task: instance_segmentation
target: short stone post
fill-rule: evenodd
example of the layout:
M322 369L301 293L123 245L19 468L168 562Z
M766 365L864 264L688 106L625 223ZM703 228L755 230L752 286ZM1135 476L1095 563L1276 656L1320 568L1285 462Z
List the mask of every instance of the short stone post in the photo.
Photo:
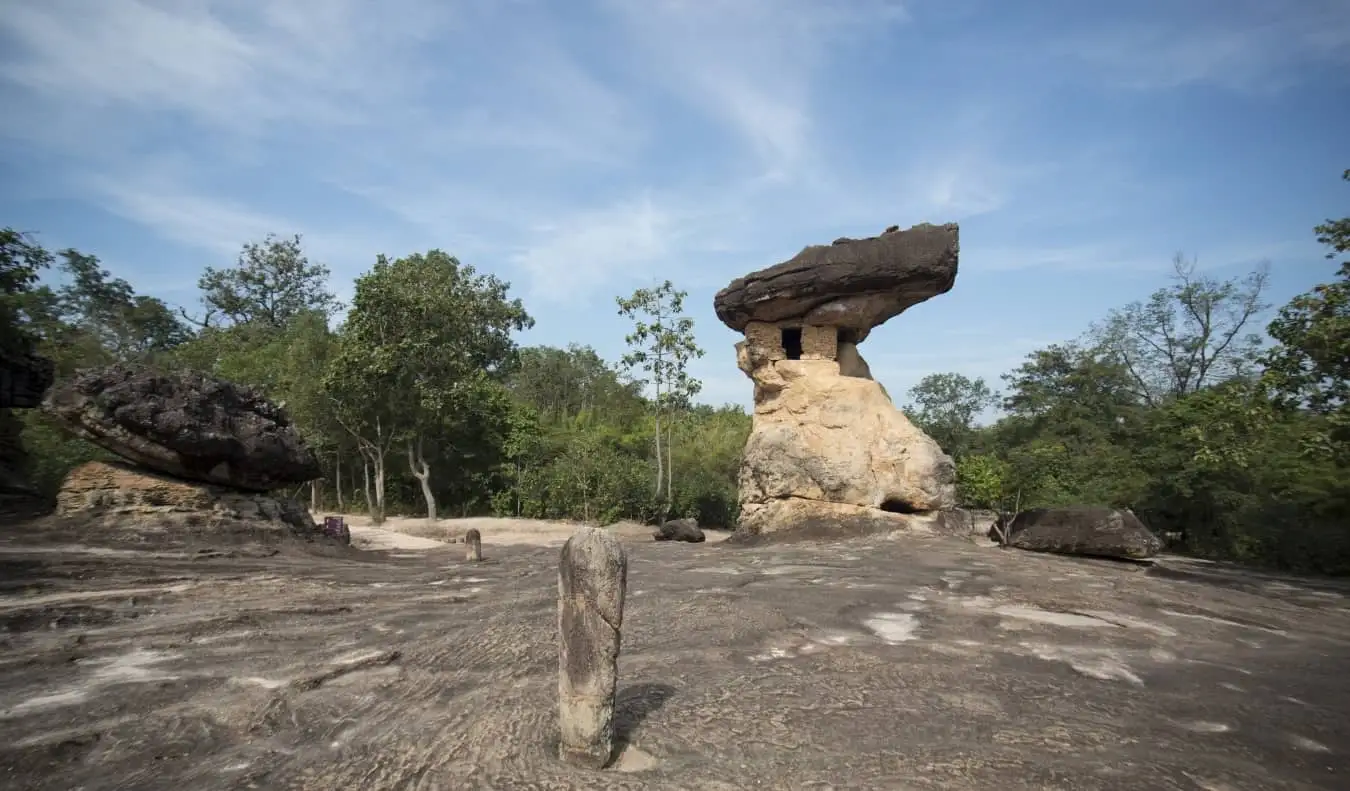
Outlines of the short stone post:
M627 569L627 556L614 534L599 528L582 527L562 547L558 576L559 694L560 758L566 763L595 770L608 764L613 750L613 720Z
M482 560L481 547L481 535L479 530L471 528L465 533L466 555L466 560L472 562L477 562Z

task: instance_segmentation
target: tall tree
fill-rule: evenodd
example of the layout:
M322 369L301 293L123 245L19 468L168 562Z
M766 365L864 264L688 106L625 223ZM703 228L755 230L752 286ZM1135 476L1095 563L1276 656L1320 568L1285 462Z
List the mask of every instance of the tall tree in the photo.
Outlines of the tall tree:
M1135 302L1111 313L1105 322L1093 327L1094 340L1128 370L1136 393L1147 403L1155 406L1225 380L1252 372L1261 340L1253 328L1261 313L1270 306L1262 300L1268 284L1268 265L1260 265L1245 277L1220 280L1197 273L1196 262L1178 254L1173 261L1173 285L1155 291L1147 302Z
M998 398L982 378L973 379L958 373L938 373L926 376L907 392L910 402L904 409L914 422L938 443L948 454L959 457L965 454L974 431L976 418L985 410L997 404Z
M41 273L50 266L54 259L51 254L29 236L11 228L5 228L0 231L0 331L0 351L26 350L35 340L28 325L30 320L26 314L24 296L30 292L38 282Z
M439 249L391 261L381 255L372 271L357 279L355 300L341 333L337 354L325 384L336 405L338 418L357 442L375 477L375 517L383 519L386 460L397 442L404 446L411 472L421 486L430 520L436 517L436 505L431 479L432 446L438 443L463 455L471 449L455 446L456 438L474 434L464 430L464 423L476 419L475 410L485 403L502 403L491 396L515 363L516 347L511 334L533 324L519 299L508 299L509 285L491 275L482 275Z
M1278 343L1266 356L1269 377L1284 396L1305 402L1317 412L1329 413L1346 407L1350 400L1350 260L1342 262L1333 282L1315 286L1307 293L1297 296L1281 309L1267 331ZM1331 248L1326 257L1333 259L1350 252L1350 216L1339 220L1328 220L1314 229L1319 241ZM1350 169L1342 177L1350 182Z
M683 307L687 292L676 290L671 281L667 280L655 288L638 289L628 298L616 298L620 315L634 321L634 331L625 337L630 350L623 358L624 369L630 373L640 370L645 376L634 378L651 385L653 394L654 440L656 471L654 494L662 504L663 517L668 510L673 484L673 468L670 450L673 416L690 405L693 397L701 390L701 383L688 374L687 368L689 361L704 356L693 337L693 319L683 315ZM666 456L662 459L663 429L666 433L664 445Z
M329 269L322 264L311 263L303 251L300 234L285 239L270 234L262 242L245 243L233 267L221 269L206 267L198 283L206 313L198 322L201 326L252 325L265 329L280 330L301 313L318 312L330 317L342 307L328 288Z

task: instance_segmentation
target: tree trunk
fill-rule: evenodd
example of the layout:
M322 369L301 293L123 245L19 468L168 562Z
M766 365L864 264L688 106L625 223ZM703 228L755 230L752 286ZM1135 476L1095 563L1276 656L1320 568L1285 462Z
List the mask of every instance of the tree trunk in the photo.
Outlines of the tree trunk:
M419 481L426 503L428 524L434 524L436 520L436 501L429 483L430 467L423 454L422 440L419 435L415 443L411 439L407 443L407 452L410 469L415 478Z
M368 457L362 450L362 467L364 483L364 492L366 504L367 515L373 517L375 510L371 489L370 464Z
M383 524L385 520L385 456L384 449L377 447L373 453L375 506L375 511L372 515L372 523L378 526Z
M659 411L655 415L655 429L654 436L656 460L657 464L654 495L659 502L661 496L661 492L664 474L661 437L662 429L661 417Z
M342 486L342 458L340 448L336 453L335 478L335 487L338 513L345 513Z
M311 496L310 511L317 513L320 509L320 499L319 492L320 480L316 479L310 482Z
M662 515L662 522L668 516L673 505L673 459L672 455L673 439L673 428L674 420L668 418L667 423L667 430L666 451L667 455L666 468L667 481L666 484L666 503Z

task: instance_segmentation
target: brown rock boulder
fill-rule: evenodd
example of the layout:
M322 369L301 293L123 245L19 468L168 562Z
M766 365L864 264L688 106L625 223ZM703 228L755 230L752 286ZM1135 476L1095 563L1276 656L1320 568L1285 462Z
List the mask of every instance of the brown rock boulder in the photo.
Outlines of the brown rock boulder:
M1008 546L1032 551L1133 560L1147 559L1157 554L1163 547L1162 541L1131 512L1105 507L1072 506L1068 507L1035 509L1018 513L1008 528Z
M850 342L859 342L875 327L912 306L951 289L957 273L959 248L957 224L922 224L905 231L890 230L877 237L862 239L840 239L829 245L809 246L787 261L736 279L714 297L716 316L732 329L743 333L750 322L774 323L794 319L806 325L832 326L848 332Z
M246 525L250 533L269 532L304 538L318 538L324 534L303 505L294 500L182 480L120 464L95 461L80 465L68 474L57 496L57 514L64 517L106 517L109 528L130 533L145 533L149 524L172 534L184 527L201 527L204 537L212 537L213 530L228 523L233 527Z
M134 463L174 477L238 489L261 492L299 484L322 476L317 459L283 410L255 390L191 371L162 372L137 366L117 365L82 371L49 394L43 406L82 437Z

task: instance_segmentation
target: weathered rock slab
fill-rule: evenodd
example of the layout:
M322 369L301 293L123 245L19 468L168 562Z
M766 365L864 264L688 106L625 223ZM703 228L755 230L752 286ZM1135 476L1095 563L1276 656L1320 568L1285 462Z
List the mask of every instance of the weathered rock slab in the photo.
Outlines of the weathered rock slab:
M951 289L957 273L959 252L958 226L922 224L905 231L892 231L866 239L837 239L833 244L809 246L787 261L734 280L714 297L714 308L719 319L730 328L742 333L751 321L774 322L800 318L803 323L849 329L855 342L861 340L871 329L912 306Z
M139 366L115 365L81 372L49 394L43 407L66 423L76 434L138 465L179 478L252 491L268 491L321 477L319 462L282 409L255 390L192 371L161 372Z
M170 517L156 522L161 526L175 522L201 529L204 536L209 537L213 523L225 521L255 524L265 531L269 526L275 531L302 537L314 537L325 534L303 505L293 500L178 479L114 462L93 461L78 466L68 474L57 496L57 514L68 517L99 516L119 531L133 530L140 516Z
M1162 550L1162 541L1129 511L1101 507L1077 506L1069 507L1035 509L1018 513L1008 528L1008 545L1025 550L1061 554L1138 560L1152 557Z

